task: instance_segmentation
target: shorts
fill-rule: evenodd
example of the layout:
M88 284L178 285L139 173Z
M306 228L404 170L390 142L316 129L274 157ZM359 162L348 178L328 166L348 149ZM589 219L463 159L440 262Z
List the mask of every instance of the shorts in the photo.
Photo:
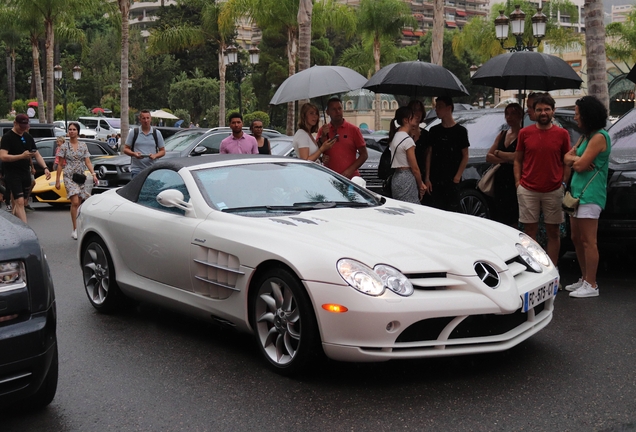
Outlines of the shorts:
M13 195L14 199L25 197L28 193L32 185L31 176L29 172L20 173L10 172L5 172L5 176L4 179L7 192Z
M520 185L517 189L517 194L519 206L519 222L526 224L529 223L539 223L540 212L542 211L544 216L544 222L547 224L560 224L564 222L564 215L562 209L562 201L564 194L564 189L562 186L553 191L544 193L529 190Z
M595 204L581 204L577 209L571 216L578 219L599 219L602 209L599 205Z

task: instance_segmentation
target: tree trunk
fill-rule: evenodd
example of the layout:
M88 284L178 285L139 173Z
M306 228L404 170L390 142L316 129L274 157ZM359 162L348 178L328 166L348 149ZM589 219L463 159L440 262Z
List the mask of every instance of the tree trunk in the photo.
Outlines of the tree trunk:
M381 98L380 93L376 93L375 95L374 126L375 130L381 130L381 108L382 110L381 102ZM376 74L380 69L381 44L379 36L375 36L373 43L373 52L375 67Z
M295 73L295 66L297 55L297 36L295 28L288 28L288 41L287 45L288 63L289 77L293 76ZM295 128L295 102L289 102L288 104L286 134L290 136L294 134Z
M432 35L431 58L431 63L442 66L443 64L443 48L444 26L444 0L434 0L434 11Z
M311 57L312 25L312 19L313 5L311 0L300 0L298 15L299 31L299 65L298 70L299 72L310 68ZM299 110L309 100L299 100Z
M46 77L46 122L51 123L54 121L54 110L55 106L54 91L54 76L53 72L54 68L54 35L53 22L50 20L45 20L45 30L46 40L45 44L46 56L46 66L47 70ZM42 109L40 106L38 110Z
M124 142L128 135L129 127L129 96L128 91L129 69L129 0L119 0L119 5L122 19L121 40L121 58L120 93L120 109L121 131L122 142Z
M11 81L12 83L11 76L12 71L11 62L11 58L8 48L7 50L6 60L7 78L7 89L9 97L9 101L11 104L14 100L11 96Z
M226 70L227 66L224 61L225 44L223 42L219 47L218 57L219 71L219 76L220 80L219 85L219 117L218 121L219 127L225 127L226 109Z
M600 100L609 111L609 97L606 66L605 33L603 6L602 0L585 0L585 24L586 28L585 33L585 40L587 63L587 79L588 95L594 96Z
M42 88L42 84L40 68L40 53L39 48L38 41L37 39L31 43L32 49L33 70L32 83L35 86L38 104L38 118L41 123L46 123L44 105L44 97Z
M12 102L15 100L16 96L16 90L15 92L16 84L16 53L14 49L12 49L11 52L11 65L10 86L11 86L9 95L10 97L10 101Z

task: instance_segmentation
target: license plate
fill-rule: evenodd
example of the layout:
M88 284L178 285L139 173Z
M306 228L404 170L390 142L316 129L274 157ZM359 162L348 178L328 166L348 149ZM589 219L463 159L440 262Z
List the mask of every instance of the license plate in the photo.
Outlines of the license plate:
M97 182L97 186L100 187L104 187L108 186L108 181L106 180L98 180Z
M526 293L522 297L523 303L522 312L526 312L530 309L540 304L553 297L557 294L558 290L558 283L559 279L555 277L555 279L551 281L543 286L537 288Z

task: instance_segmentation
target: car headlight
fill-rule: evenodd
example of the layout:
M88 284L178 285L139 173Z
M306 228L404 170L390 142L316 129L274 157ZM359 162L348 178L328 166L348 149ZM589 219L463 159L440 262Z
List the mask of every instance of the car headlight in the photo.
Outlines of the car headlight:
M379 296L383 294L386 288L402 296L410 296L413 292L413 287L410 281L398 270L387 265L382 264L376 265L373 269L357 261L349 259L340 259L337 264L337 269L342 278L352 287L363 293L374 296Z
M520 233L519 237L521 243L516 245L522 259L536 272L542 272L542 268L541 265L548 268L551 264L550 258L539 244L526 234Z
M128 173L132 172L130 170L130 165L126 165L121 167L121 171L124 173Z
M9 261L7 262L0 262L0 292L2 292L21 288L26 286L26 275L24 263L20 261Z

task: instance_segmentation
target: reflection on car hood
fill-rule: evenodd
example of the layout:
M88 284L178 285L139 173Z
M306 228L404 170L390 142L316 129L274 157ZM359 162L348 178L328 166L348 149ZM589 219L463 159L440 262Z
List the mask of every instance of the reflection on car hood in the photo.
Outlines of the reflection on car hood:
M95 165L100 164L123 165L130 165L131 157L127 155L111 155L109 156L102 156L92 159L92 164Z

